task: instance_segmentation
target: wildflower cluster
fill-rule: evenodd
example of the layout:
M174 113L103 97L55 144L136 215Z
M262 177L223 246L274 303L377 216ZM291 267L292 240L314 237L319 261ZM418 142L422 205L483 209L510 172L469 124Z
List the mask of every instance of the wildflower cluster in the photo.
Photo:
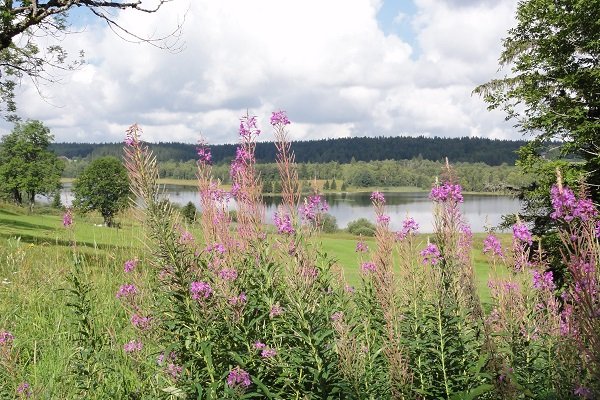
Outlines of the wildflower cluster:
M504 258L504 253L503 253L501 244L497 237L492 234L489 234L484 241L483 246L483 253L490 253L494 256L496 256L500 258Z
M419 229L419 224L411 217L407 217L403 222L403 226L401 230L397 232L396 233L396 239L400 241L404 240L407 236L411 235L415 235L417 234Z
M329 206L324 198L319 195L312 195L305 199L304 204L300 208L300 214L303 220L309 222L313 222L317 221L319 214L329 211Z
M437 265L442 257L437 245L433 244L434 243L429 243L426 248L421 251L420 254L423 258L423 264Z
M569 222L577 218L586 221L597 216L597 211L590 199L585 198L581 199L577 199L572 190L561 185L553 185L551 189L551 201L553 209L551 216L554 219L562 219L567 222Z
M433 187L430 193L429 198L435 202L442 202L453 201L458 203L462 203L464 199L462 193L462 187L458 184L453 184L449 182L445 182L441 185L438 185Z

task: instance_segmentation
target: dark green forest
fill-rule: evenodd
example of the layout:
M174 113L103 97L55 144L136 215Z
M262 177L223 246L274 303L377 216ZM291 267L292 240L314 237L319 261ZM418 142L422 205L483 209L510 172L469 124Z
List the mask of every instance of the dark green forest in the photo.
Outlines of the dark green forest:
M407 160L416 158L434 161L443 160L446 156L452 162L484 163L491 166L505 164L514 165L517 156L516 151L527 142L525 141L500 140L481 138L375 137L357 137L353 138L325 139L293 142L293 148L299 163L312 163L337 162L343 164L355 161ZM87 143L55 143L50 146L59 156L64 156L70 159L77 158L87 158L92 159L109 155L120 157L122 153L122 143L91 144ZM196 158L196 145L181 143L161 143L149 145L159 161L188 161ZM214 163L227 162L234 157L236 144L210 145ZM256 156L259 163L275 162L276 149L272 142L257 143Z

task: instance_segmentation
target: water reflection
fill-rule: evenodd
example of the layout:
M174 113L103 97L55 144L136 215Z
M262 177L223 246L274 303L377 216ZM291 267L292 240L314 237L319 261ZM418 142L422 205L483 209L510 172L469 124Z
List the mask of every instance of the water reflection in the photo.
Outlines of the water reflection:
M474 232L483 232L486 226L497 226L501 221L502 215L517 212L519 208L519 201L507 196L469 195L464 195L464 202L461 206L462 211ZM421 226L421 232L433 232L433 222L432 218L433 204L428 198L428 192L414 192L412 193L384 193L386 198L387 212L391 218L391 229L396 230L401 229L402 221L408 216L413 217ZM329 213L335 217L340 228L346 227L349 222L361 218L366 218L374 222L375 217L370 200L370 193L344 193L342 194L329 194L325 196L330 206ZM198 206L198 193L190 187L178 186L167 186L165 196L175 204L184 205L190 201ZM281 196L264 196L266 221L271 223L273 214L281 200ZM64 187L61 197L63 204L70 205L72 198L70 187ZM235 209L235 204L232 200L229 205L230 209Z

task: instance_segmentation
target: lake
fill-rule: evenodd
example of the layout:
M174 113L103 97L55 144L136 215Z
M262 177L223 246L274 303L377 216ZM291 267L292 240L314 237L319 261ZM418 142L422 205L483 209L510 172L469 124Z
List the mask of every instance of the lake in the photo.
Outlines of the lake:
M484 232L486 227L492 227L500 224L502 215L518 212L520 208L520 204L518 200L508 196L482 195L470 195L466 194L461 209L470 225L473 232ZM408 216L413 217L421 226L420 232L433 232L433 222L432 218L433 204L428 198L428 192L384 192L387 206L387 213L391 218L391 230L400 230L403 220ZM330 207L329 213L335 217L340 228L345 228L349 222L363 217L375 222L375 216L370 199L370 193L344 193L340 194L327 194L325 197ZM166 195L174 204L183 205L191 201L198 207L198 193L190 187L167 185L166 190ZM281 200L281 196L266 196L264 200L266 208L265 214L267 222L272 223L273 214ZM72 197L69 185L65 185L61 195L63 204L70 205ZM40 202L46 202L49 200L39 197ZM231 208L235 209L235 204L231 204Z

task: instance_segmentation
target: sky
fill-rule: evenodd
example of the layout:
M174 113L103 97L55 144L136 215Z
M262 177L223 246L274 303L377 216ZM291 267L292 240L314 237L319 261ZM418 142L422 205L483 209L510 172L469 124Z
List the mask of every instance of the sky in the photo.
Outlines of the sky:
M58 142L121 142L127 127L136 122L143 128L145 140L195 143L201 137L213 144L236 142L239 118L247 112L258 117L262 140L273 140L268 118L272 111L285 110L293 124L288 128L294 140L363 136L430 136L457 137L474 136L504 139L522 139L521 135L500 111L488 111L486 103L472 92L476 86L508 72L498 70L501 41L513 25L517 0L175 0L153 14L122 11L114 14L117 22L144 37L162 37L183 24L175 49L169 51L144 43L133 43L123 40L98 20L80 11L71 15L73 30L80 33L68 35L59 43L73 55L84 49L86 64L75 71L54 73L60 82L42 85L39 90L26 79L18 89L17 98L20 116L24 119L39 119L48 126ZM7 133L13 126L0 122L0 133Z

